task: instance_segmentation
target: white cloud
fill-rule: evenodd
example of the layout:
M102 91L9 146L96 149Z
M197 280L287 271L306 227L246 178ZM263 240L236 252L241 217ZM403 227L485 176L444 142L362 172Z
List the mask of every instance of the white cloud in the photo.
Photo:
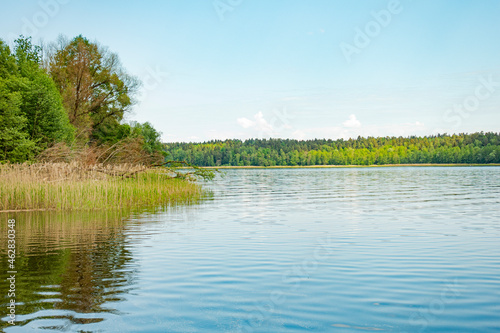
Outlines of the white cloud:
M259 111L258 113L254 115L254 120L251 120L247 118L239 118L237 119L237 123L242 127L247 129L249 128L265 133L271 133L273 132L273 128L267 121L264 117L263 113Z
M371 136L375 137L382 136L396 136L427 135L430 129L420 121L400 123L371 124L367 125L362 124L357 118L355 114L349 115L348 119L335 126L305 127L292 126L289 124L282 124L274 118L270 121L265 120L263 112L258 112L251 118L238 118L237 123L247 131L240 133L238 137L270 137L291 138L299 140L318 139L326 138L335 139L344 138L342 139L356 138L359 136L366 137Z
M357 120L355 115L353 114L352 114L348 117L350 118L342 123L342 124L344 127L351 128L357 128L361 127L361 123Z
M238 124L244 128L249 128L255 125L255 122L246 118L238 118L237 121Z
M262 132L272 132L273 130L272 126L264 119L263 113L259 111L254 117L255 119L256 125L256 129Z

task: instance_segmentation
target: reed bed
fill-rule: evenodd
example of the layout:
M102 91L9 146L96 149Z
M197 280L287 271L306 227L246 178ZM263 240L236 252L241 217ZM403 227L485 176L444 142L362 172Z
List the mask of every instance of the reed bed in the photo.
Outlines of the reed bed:
M175 202L190 202L200 197L201 193L200 185L181 179L172 178L168 172L162 169L148 169L144 166L123 164L117 165L101 165L85 166L79 163L49 163L0 165L0 211L49 210L92 210L166 206Z

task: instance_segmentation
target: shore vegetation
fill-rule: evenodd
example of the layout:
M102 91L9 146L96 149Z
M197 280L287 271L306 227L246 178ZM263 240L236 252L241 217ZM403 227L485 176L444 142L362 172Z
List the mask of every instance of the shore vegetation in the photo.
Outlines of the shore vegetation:
M144 206L164 206L172 203L196 200L200 195L201 189L199 185L191 181L197 177L210 178L214 176L212 172L194 167L185 162L167 161L160 134L150 123L126 122L125 117L134 107L141 83L124 69L117 55L105 47L80 35L71 39L61 37L55 42L44 46L34 45L30 37L19 36L12 48L0 39L0 211L49 210L87 210L125 208Z

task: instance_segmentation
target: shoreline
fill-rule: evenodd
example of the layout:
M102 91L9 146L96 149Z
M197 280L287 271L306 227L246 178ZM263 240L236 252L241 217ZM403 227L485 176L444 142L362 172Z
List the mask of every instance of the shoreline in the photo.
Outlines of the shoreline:
M179 178L171 178L160 170L144 170L139 167L133 167L125 165L115 165L104 170L99 169L85 168L76 163L60 163L0 165L0 213L14 213L44 211L90 211L116 209L131 209L153 207L168 206L172 204L190 202L198 199L203 191L201 185ZM123 177L128 174L134 177Z
M322 165L300 166L220 166L208 167L204 166L199 168L208 169L291 169L314 168L373 168L396 167L479 167L477 166L484 167L500 166L500 163L480 164L453 164L449 163L445 164L439 164L428 163L424 164L396 164L374 165Z

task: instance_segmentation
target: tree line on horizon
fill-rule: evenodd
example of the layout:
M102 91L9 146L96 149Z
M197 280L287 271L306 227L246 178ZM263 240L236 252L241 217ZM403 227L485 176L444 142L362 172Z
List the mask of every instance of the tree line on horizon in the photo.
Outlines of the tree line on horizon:
M124 122L124 116L134 105L141 81L126 72L117 55L107 48L80 35L71 39L61 37L47 49L33 44L30 37L19 36L12 50L0 38L0 163L20 163L28 161L69 161L78 158L88 164L107 162L139 163L152 165L163 163L167 160L180 161L199 166L296 166L319 165L355 165L425 163L500 163L500 138L498 133L481 133L416 137L390 137L329 140L323 139L300 141L288 139L263 139L212 141L201 143L161 143L159 134L150 123Z
M326 165L374 165L397 164L425 164L429 163L444 164L477 164L500 163L500 133L489 132L487 133L479 132L470 134L439 135L420 137L359 137L355 139L343 140L320 139L301 141L290 139L261 139L213 141L198 143L171 143L165 144L168 158L174 160L184 160L192 164L200 166L299 166Z
M15 42L13 49L0 39L0 163L18 163L41 160L56 161L67 161L77 157L89 164L107 161L121 161L143 163L152 163L164 160L164 152L159 133L148 123L124 122L124 116L133 107L140 85L139 80L125 71L120 62L118 56L96 42L92 42L80 35L72 39L61 37L47 48L32 44L31 37L20 36Z

